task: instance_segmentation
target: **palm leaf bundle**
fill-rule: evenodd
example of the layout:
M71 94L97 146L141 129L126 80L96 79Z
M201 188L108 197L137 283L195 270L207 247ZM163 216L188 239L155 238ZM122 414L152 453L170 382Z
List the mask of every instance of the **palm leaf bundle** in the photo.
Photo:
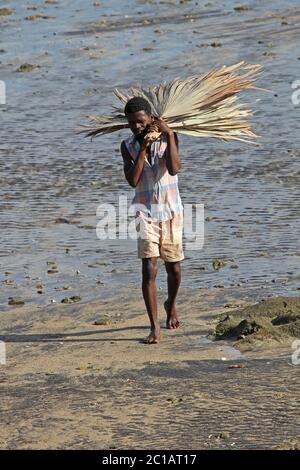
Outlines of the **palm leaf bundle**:
M254 113L247 104L239 102L238 93L249 88L260 89L253 85L263 68L257 64L251 65L243 62L230 66L224 66L199 76L193 76L186 79L175 78L171 83L165 81L156 86L150 86L147 90L140 85L130 88L128 92L122 92L115 88L114 93L124 105L121 109L113 105L114 113L109 116L86 115L91 122L82 126L80 133L84 133L87 138L114 132L129 127L123 109L128 100L135 96L140 96L146 99L151 104L152 115L163 119L176 132L193 136L219 138L227 141L232 140L237 140L249 143L255 143L254 138L258 136L250 127L249 117Z

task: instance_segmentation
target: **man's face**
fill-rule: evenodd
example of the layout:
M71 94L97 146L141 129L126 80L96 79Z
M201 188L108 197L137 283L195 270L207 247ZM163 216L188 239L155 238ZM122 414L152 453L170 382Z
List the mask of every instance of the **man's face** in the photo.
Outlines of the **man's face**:
M129 113L126 115L129 125L130 128L134 135L139 138L143 138L147 133L149 129L149 125L151 124L151 115L148 115L145 111L141 110L133 113Z

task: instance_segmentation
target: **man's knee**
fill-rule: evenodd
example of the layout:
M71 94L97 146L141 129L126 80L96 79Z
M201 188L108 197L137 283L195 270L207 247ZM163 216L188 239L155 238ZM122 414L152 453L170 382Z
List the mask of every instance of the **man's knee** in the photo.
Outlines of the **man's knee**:
M141 261L143 261L142 267L143 281L154 281L156 278L158 268L157 265L157 259L155 258L145 258Z
M179 261L177 262L165 262L165 264L166 270L168 274L171 274L179 276L181 272L181 266Z

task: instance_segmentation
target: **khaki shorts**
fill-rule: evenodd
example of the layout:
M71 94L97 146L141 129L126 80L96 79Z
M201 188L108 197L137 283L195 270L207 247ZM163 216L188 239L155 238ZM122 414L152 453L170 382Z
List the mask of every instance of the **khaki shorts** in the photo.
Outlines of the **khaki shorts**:
M153 221L150 222L141 217L137 217L136 224L138 235L137 243L138 251L138 258L161 257L164 261L171 262L183 261L184 257L182 243L183 219L183 210L177 215L175 215L173 219L161 222Z

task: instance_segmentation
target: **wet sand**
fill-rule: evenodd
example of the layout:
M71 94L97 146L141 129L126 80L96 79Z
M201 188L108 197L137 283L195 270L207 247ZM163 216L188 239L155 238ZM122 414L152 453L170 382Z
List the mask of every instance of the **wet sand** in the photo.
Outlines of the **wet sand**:
M271 344L265 341L242 353L231 339L213 342L210 338L220 320L229 310L281 295L297 296L299 291L299 177L299 108L291 103L291 83L299 77L299 6L297 1L247 2L249 10L234 10L240 2L185 2L145 0L86 3L82 0L49 2L9 1L4 5L10 12L0 12L0 79L7 83L7 105L0 105L0 198L1 247L0 256L0 339L6 343L7 365L0 365L1 423L0 447L4 449L109 449L299 448L299 366L291 364L291 343ZM264 65L264 73L258 85L273 90L273 95L252 91L244 99L255 104L254 129L261 135L259 148L180 136L182 168L179 180L183 203L203 203L205 208L205 244L203 250L186 252L178 307L184 325L179 331L162 331L162 344L147 347L138 341L148 333L148 323L139 287L141 270L134 241L100 240L96 236L96 207L101 203L117 203L118 195L127 195L130 201L133 194L124 179L119 143L127 134L122 132L90 142L75 134L83 112L109 114L113 87L125 88L139 81L149 83L206 72L211 68L241 60ZM158 277L160 317L163 326L166 279L162 265ZM213 259L227 260L220 270L213 269ZM15 300L25 305L12 306Z
M193 295L190 291L182 291L178 308L183 324L181 329L171 331L164 328L163 302L166 292L159 292L160 314L162 328L162 342L158 345L144 345L139 342L149 331L140 292L136 290L105 301L92 302L85 305L16 307L2 318L2 338L7 344L7 365L0 369L2 430L0 444L3 449L219 449L295 448L299 445L299 370L291 362L291 349L267 350L260 349L242 354L229 343L223 341L211 342L207 339L214 330L220 315L228 311L228 302L233 307L247 305L246 301L227 291L218 296L207 289ZM95 325L97 320L104 324Z

